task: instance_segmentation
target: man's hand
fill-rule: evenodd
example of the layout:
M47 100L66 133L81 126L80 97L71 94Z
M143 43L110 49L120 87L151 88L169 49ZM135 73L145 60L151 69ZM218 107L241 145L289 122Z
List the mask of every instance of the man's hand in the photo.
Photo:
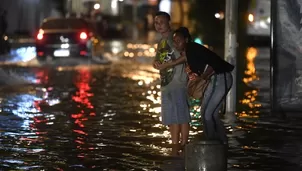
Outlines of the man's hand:
M153 66L154 68L159 70L158 67L162 64L158 61L154 61L153 64Z
M163 70L171 67L169 63L172 63L170 62L165 62L167 63L163 63L158 66L157 67L158 70Z

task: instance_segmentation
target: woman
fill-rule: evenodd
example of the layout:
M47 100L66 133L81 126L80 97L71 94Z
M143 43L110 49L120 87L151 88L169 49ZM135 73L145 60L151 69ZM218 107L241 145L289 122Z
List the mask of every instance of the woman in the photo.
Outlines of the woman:
M207 139L212 140L221 140L225 144L227 144L227 138L225 128L222 122L219 117L219 111L222 107L224 99L232 86L233 79L230 72L234 69L234 66L228 63L216 54L210 50L199 44L192 42L188 29L184 27L181 27L175 31L173 35L174 47L184 56L172 62L160 65L160 68L168 68L183 62L186 60L191 72L188 73L191 80L195 80L198 76L211 81L205 91L203 101L202 99L203 112L204 132Z

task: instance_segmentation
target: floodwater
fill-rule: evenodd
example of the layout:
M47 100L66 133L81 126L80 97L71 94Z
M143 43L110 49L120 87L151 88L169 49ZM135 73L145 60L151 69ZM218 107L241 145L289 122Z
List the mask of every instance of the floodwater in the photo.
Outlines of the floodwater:
M32 55L26 55L22 56L25 52L32 53L32 49L25 48L21 55L9 56L4 59L14 59L1 63L0 80L1 89L0 94L0 170L109 170L113 171L148 170L182 170L182 161L176 161L170 157L171 151L169 144L169 136L167 127L162 126L160 122L160 90L157 71L152 68L150 56L154 53L153 46L128 44L122 52L109 55L111 63L87 63L76 59L60 65L43 66L38 64ZM228 170L233 171L251 170L264 171L273 170L296 171L301 170L302 134L302 122L294 119L281 120L270 116L267 110L269 106L269 63L268 49L250 47L247 52L243 82L246 84L242 89L240 102L241 106L237 113L224 115L225 126L228 130L229 146ZM192 101L192 126L190 132L190 140L197 140L202 134L202 127L196 101Z

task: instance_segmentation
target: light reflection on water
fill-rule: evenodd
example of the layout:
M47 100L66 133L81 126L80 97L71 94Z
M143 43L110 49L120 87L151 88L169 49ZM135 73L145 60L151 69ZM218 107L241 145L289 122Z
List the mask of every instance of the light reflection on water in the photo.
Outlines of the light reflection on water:
M261 106L261 104L256 102L256 99L258 95L258 89L256 88L251 88L251 89L245 92L244 93L244 99L240 100L240 103L247 106L248 111L242 111L237 115L240 117L255 117L257 118L260 112L259 109ZM245 72L245 77L243 78L243 82L247 85L249 85L249 83L260 79L256 72L255 63L255 58L256 58L258 54L259 56L257 48L253 47L251 47L247 49L246 59L247 63Z
M10 61L11 62L15 62L19 61L26 62L30 61L36 57L36 48L32 46L28 46L30 47L22 47L11 51L10 55L13 57Z
M168 129L160 123L160 88L158 80L158 72L149 64L142 64L131 61L126 61L112 66L84 67L66 67L50 69L42 68L33 70L29 68L28 70L34 73L35 81L38 85L33 87L34 91L16 92L8 93L0 92L1 101L0 128L0 152L3 157L0 160L0 169L40 170L44 169L57 170L136 170L157 170L163 162L170 159L168 156L171 152ZM245 97L241 102L246 107L244 111L239 111L237 115L224 116L230 142L229 157L229 170L268 170L286 168L294 161L298 159L295 155L298 151L293 151L291 147L299 147L300 140L292 141L299 134L286 123L264 122L260 117L260 107L257 101L259 90L252 88L245 92ZM199 110L197 101L191 101L192 106L191 113L193 120L191 124L190 139L198 138L202 133ZM256 61L255 49L250 49L246 75L246 80L252 81L259 78L255 69Z
M299 155L296 155L296 148L301 149L301 145L296 145L302 142L301 138L297 138L301 133L301 129L293 131L291 127L296 127L301 125L301 121L292 120L284 121L273 118L263 111L261 100L259 96L260 93L269 93L264 92L260 92L267 87L261 87L261 83L256 87L252 86L254 82L266 82L270 77L263 77L270 74L262 72L269 71L269 63L263 64L263 58L268 54L260 54L258 48L254 47L247 48L246 61L247 64L243 81L247 87L244 93L244 98L240 100L243 110L238 112L236 115L238 120L237 120L232 133L230 136L230 148L229 152L232 157L228 160L232 168L239 170L301 170L301 165ZM259 72L255 68L263 68ZM261 57L258 61L257 57ZM269 61L268 57L265 61Z

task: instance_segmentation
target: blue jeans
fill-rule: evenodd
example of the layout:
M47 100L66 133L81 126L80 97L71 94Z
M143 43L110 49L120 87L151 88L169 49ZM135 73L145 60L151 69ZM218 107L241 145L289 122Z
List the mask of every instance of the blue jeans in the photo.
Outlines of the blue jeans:
M227 137L225 128L223 123L220 118L219 111L222 107L224 101L228 93L232 86L233 82L233 78L231 74L232 73L226 72L228 73L216 74L212 76L209 84L204 94L204 97L202 101L202 108L203 120L204 132L207 139L212 140L219 140L223 142L223 143L227 143Z

